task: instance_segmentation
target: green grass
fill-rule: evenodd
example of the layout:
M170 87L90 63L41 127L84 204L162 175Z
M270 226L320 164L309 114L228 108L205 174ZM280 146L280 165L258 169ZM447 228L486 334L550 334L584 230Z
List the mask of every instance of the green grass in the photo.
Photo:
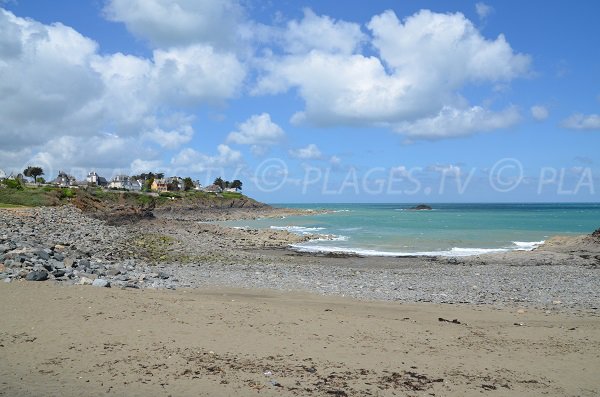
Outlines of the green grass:
M21 205L9 204L4 203L0 203L0 209L3 208L28 208L26 207Z
M57 189L48 190L43 188L25 188L22 190L7 188L2 188L0 191L0 203L13 205L30 207L45 206L52 206L59 205L61 200L61 192Z
M223 198L230 199L237 199L242 197L243 196L241 193L231 192L223 192L222 195Z

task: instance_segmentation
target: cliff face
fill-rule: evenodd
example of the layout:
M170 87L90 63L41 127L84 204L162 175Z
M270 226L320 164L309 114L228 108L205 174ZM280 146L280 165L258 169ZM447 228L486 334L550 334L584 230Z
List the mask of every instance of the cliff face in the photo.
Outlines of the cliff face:
M159 196L154 196L124 192L85 191L81 189L71 201L73 205L89 215L106 221L110 224L122 224L135 222L139 220L151 218L155 215L168 218L178 218L202 220L216 218L215 214L236 211L256 211L267 210L272 207L242 195L233 195L233 198L195 192L175 194L171 197Z

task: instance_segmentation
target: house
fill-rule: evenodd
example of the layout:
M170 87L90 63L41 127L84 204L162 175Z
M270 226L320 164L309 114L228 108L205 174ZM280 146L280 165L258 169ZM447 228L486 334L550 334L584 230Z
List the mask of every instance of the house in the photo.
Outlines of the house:
M0 181L1 181L7 178L7 176L4 170L0 169Z
M63 171L59 171L57 178L56 178L51 182L54 184L63 187L73 186L77 185L77 181L76 181L75 177L72 176ZM17 178L18 180L19 176L18 174Z
M193 189L197 191L201 191L203 190L203 186L201 184L198 180L194 181L193 182Z
M95 171L91 171L86 178L87 182L89 185L100 186L107 186L108 184L107 180L104 178L98 175Z
M168 183L170 189L168 190L175 190L173 191L180 190L184 190L185 186L183 179L179 177L175 176L168 178L167 179L167 185Z
M240 190L237 188L227 188L223 191L228 192L235 193L239 193Z
M215 194L224 192L223 191L223 189L219 186L215 184L211 184L213 185L207 186L208 187L204 188L204 192L211 193L215 193Z
M135 178L130 178L129 183L130 181L130 185L129 190L134 191L141 191L143 186L143 181L134 179Z
M126 189L128 190L130 184L129 180L129 176L123 175L118 175L114 177L108 185L109 188L114 189Z
M151 190L153 191L162 192L167 192L168 190L168 184L166 180L164 179L155 179L152 184L151 186Z
M111 181L108 185L109 188L114 189L123 189L131 191L141 191L143 184L142 182L126 175L116 175Z

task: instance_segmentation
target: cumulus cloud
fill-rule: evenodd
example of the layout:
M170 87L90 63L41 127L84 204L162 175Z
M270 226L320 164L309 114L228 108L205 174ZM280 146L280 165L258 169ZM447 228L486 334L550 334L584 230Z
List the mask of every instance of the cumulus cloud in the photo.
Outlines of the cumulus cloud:
M596 114L585 115L578 113L572 115L563 121L562 124L563 128L578 130L600 130L600 115Z
M227 142L248 145L257 145L261 146L268 145L273 145L281 141L285 135L283 129L278 125L272 121L270 116L267 112L261 114L252 116L237 126L237 130L232 132L228 135Z
M184 104L218 101L235 96L242 83L245 76L245 69L234 54L223 52L217 52L212 47L204 45L192 45L184 48L174 48L167 50L154 50L154 58L153 83L157 85L161 94L172 101L177 101Z
M289 150L290 155L295 158L307 160L314 160L321 159L323 156L320 150L316 144L310 144L305 147L296 149Z
M232 167L241 163L243 159L241 152L231 149L228 145L222 144L217 146L217 154L212 156L201 153L191 148L185 148L172 158L171 165L175 167L183 167L187 170L194 172L203 172L209 170L214 170L220 168Z
M475 106L467 109L458 109L450 107L445 107L436 115L432 117L420 119L414 122L408 123L407 122L398 124L396 128L398 132L400 132L412 138L429 139L433 140L438 139L468 135L475 133L507 128L516 124L521 119L517 107L511 107L499 112L494 112L479 106Z
M320 125L386 126L394 128L396 124L430 120L447 108L463 108L466 102L459 90L470 84L489 83L493 85L506 82L529 73L530 60L528 56L515 53L502 34L492 40L484 38L474 25L461 14L441 14L423 10L401 21L391 10L375 16L367 25L372 34L372 45L379 56L328 50L317 47L308 52L265 57L260 64L263 72L253 90L254 94L278 94L295 87L305 103L305 109L295 114L290 121L297 124L305 122ZM480 127L472 126L470 131L485 130L498 123L489 122ZM446 129L445 136L454 133L465 135L462 131ZM328 42L328 36L324 34L321 41Z
M291 53L307 53L315 50L335 53L352 54L366 39L366 35L362 32L359 24L342 21L337 21L327 16L317 16L312 10L308 8L304 10L304 18L299 21L293 20L288 23L286 31L284 33L284 51Z
M21 157L45 162L53 168L56 163L67 167L85 163L98 168L100 163L111 164L115 167L128 167L133 160L151 152L152 144L168 149L175 149L191 141L195 133L190 115L185 112L203 105L218 104L238 95L247 72L235 55L204 44L196 44L175 48L154 50L149 58L118 53L100 54L97 43L72 29L59 23L46 25L31 19L18 17L0 8L0 86L0 139L3 151L19 153L29 152ZM2 156L3 163L16 165L6 156ZM64 156L68 152L74 156Z
M244 18L243 10L236 1L228 0L109 0L104 9L105 14L110 20L123 23L132 34L141 39L146 40L156 47L169 47L187 45L197 43L207 43L217 47L233 47L236 43L239 27Z
M548 118L549 114L549 112L547 108L543 106L539 105L536 105L531 107L530 111L532 116L535 120L542 121Z

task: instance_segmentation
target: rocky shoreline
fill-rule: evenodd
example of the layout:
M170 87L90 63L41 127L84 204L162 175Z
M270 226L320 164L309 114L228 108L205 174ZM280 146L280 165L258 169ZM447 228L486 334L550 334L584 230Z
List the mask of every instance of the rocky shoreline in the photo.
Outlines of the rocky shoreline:
M411 302L460 303L536 307L548 310L565 309L597 311L600 306L600 251L599 236L552 239L534 252L517 252L462 258L417 257L413 258L365 258L332 254L326 255L301 254L285 248L289 245L312 237L300 236L284 231L232 229L197 221L207 219L207 214L191 216L192 212L159 211L154 218L146 218L133 224L112 226L101 220L90 217L73 206L0 210L0 279L7 282L46 281L58 283L128 288L161 288L236 287L315 292L320 294L348 296L359 299ZM284 212L261 210L250 215L279 216ZM236 208L234 216L242 216L244 212Z

